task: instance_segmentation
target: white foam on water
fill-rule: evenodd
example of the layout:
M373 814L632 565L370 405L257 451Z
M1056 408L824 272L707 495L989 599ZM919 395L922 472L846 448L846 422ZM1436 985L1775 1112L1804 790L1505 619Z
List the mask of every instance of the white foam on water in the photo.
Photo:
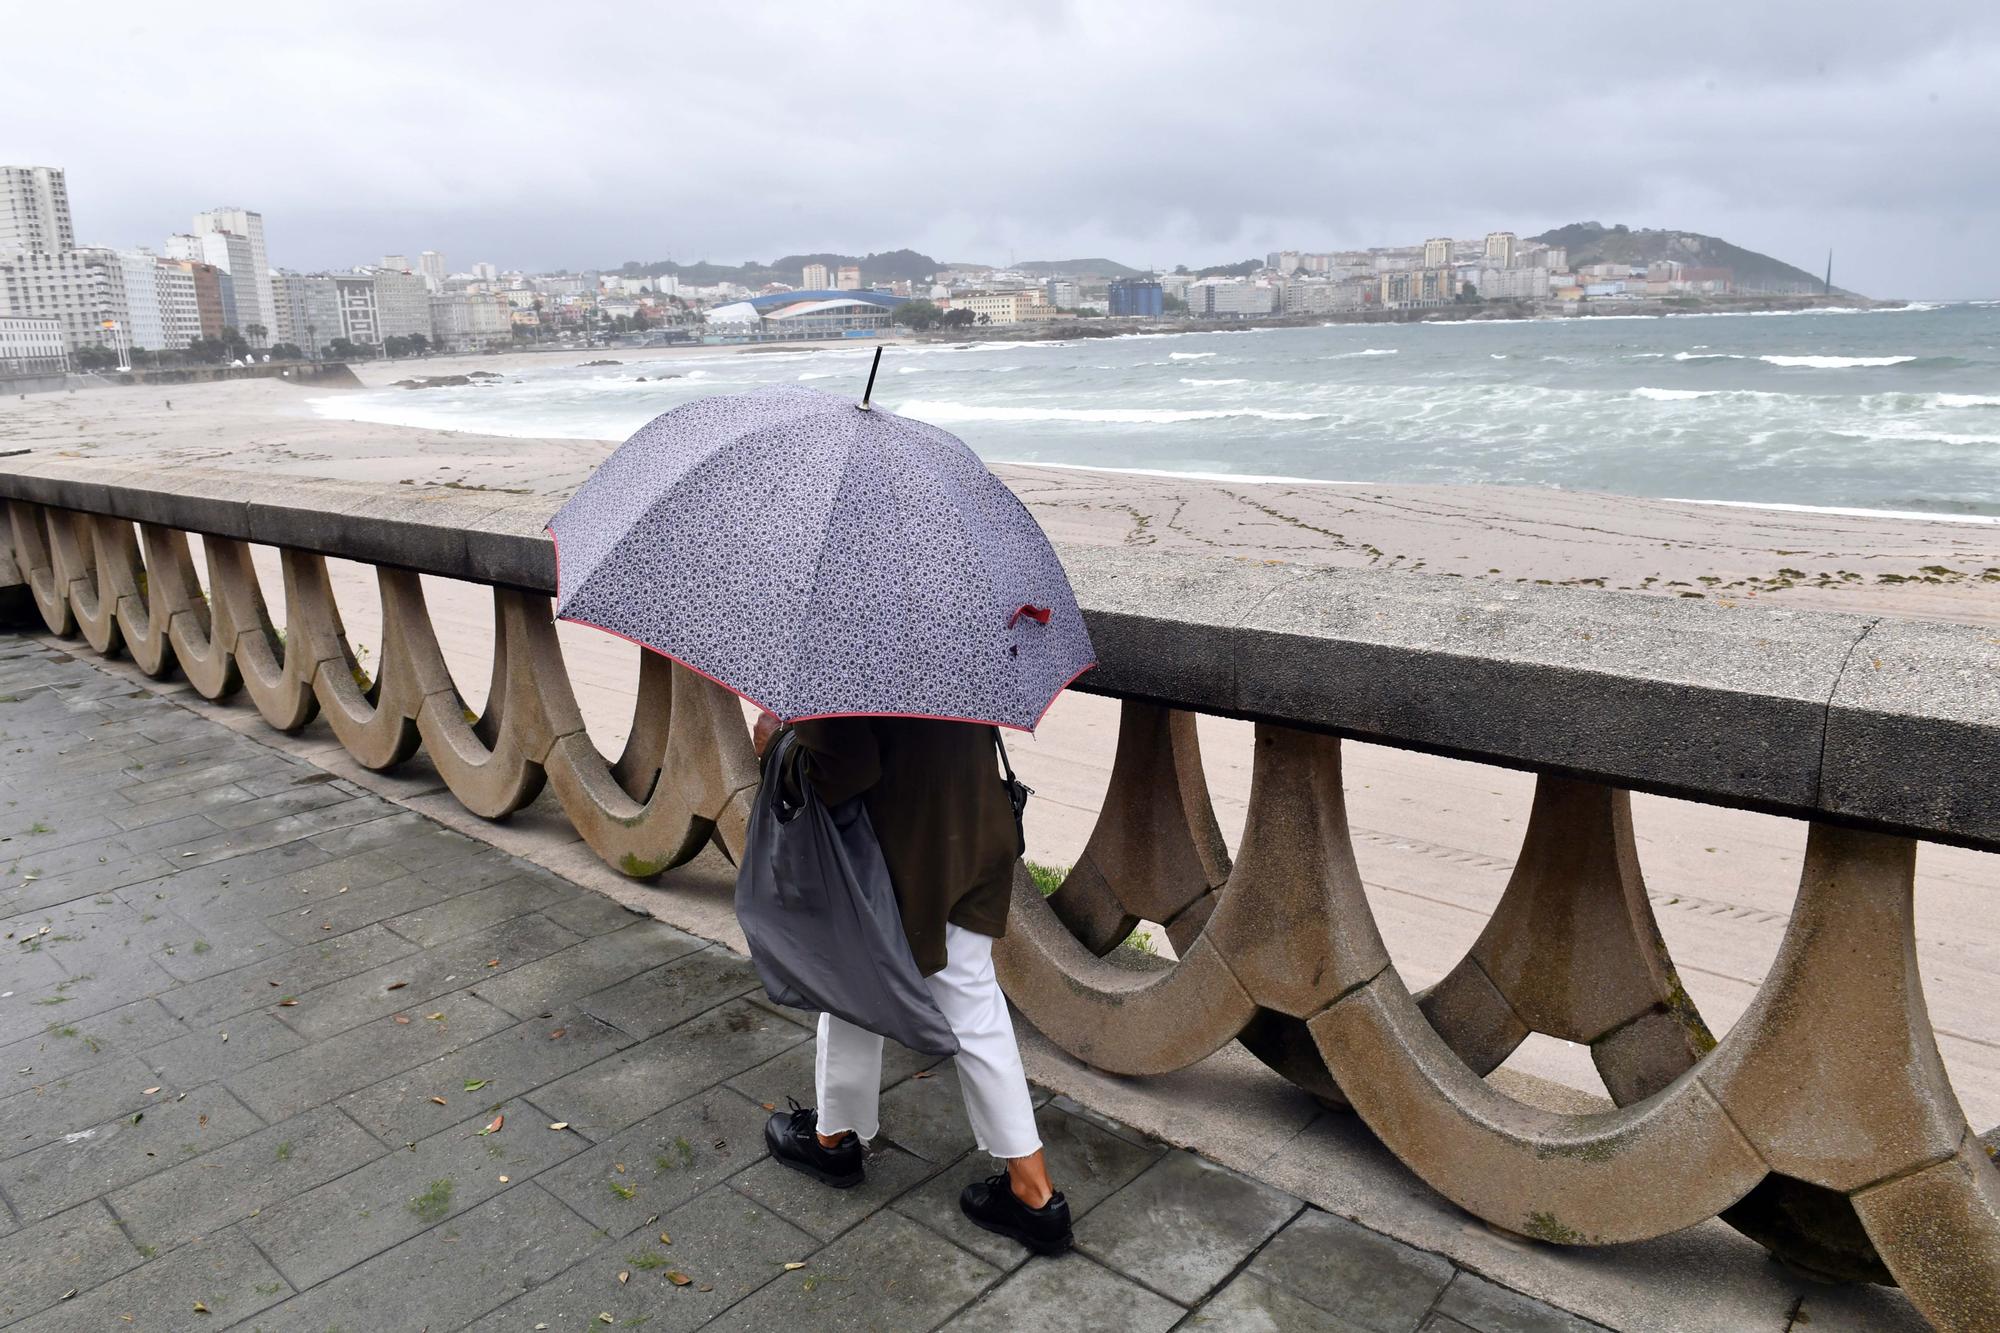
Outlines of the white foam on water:
M1720 390L1705 390L1641 387L1631 391L1634 397L1658 401L1673 401L1692 400L1716 396L1726 391Z
M1743 355L1737 354L1696 351L1686 351L1674 354L1673 360L1685 362L1689 361L1715 359L1746 359Z
M1322 359L1347 359L1352 358L1395 355L1399 354L1399 349L1366 348L1358 351L1334 353Z
M1932 405L1941 408L1975 408L2000 407L2000 395L1961 394L1953 393L1940 393L1933 396Z
M1763 355L1756 359L1775 366L1829 369L1844 368L1885 367L1918 360L1915 355L1899 355L1874 357L1858 356L1810 355Z
M2000 515L1947 514L1927 511L1884 510L1855 507L1827 506L1774 502L1679 498L1667 496L1665 503L1672 503L1788 512L1800 512L1855 517L1987 525L2000 524Z
M970 404L921 400L902 404L899 413L935 424L978 422L1066 422L1112 424L1172 424L1240 418L1250 418L1273 421L1303 421L1323 419L1324 414L1308 412L1289 412L1247 407L1203 409L1029 407Z
M1198 352L1172 352L1168 354L1170 360L1179 361L1210 358L1219 354L1214 351L1202 351Z
M1180 380L1181 384L1188 386L1224 386L1245 384L1251 382L1246 378L1201 378L1197 377L1189 378L1185 377Z
M1166 478L1258 484L1358 487L1378 484L1368 482L1282 475L1244 474L1215 471L1122 467L1049 462L1033 459L994 459L996 465L1043 468L1104 474L1149 476Z

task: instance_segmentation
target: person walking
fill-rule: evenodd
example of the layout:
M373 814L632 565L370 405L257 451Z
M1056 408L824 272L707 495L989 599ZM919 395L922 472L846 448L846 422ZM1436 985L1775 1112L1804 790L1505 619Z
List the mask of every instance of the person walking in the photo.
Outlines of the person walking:
M960 1207L972 1223L1044 1254L1062 1253L1072 1244L1069 1205L1050 1180L1008 1007L994 974L991 943L1005 932L1019 842L1015 816L996 766L995 732L988 726L923 718L841 717L795 723L794 771L765 776L797 789L800 767L829 807L860 796L879 839L912 953L960 1047L955 1062L976 1146L1004 1163L1001 1171L965 1186ZM814 1106L773 1113L766 1127L767 1146L779 1162L836 1188L853 1187L865 1177L864 1145L878 1133L883 1037L826 1012L818 1018ZM755 732L759 755L766 754L780 724L765 712Z
M954 1053L975 1142L1005 1167L964 1189L960 1205L973 1223L1047 1254L1071 1245L1069 1205L1050 1181L1006 1001L995 979L991 942L1004 933L1017 870L1026 791L1007 774L999 727L1031 732L1059 694L1096 663L1086 624L1060 560L1028 508L954 435L871 406L879 349L859 403L792 385L698 399L663 413L618 447L551 519L560 619L606 630L663 655L759 707L755 746L768 760L740 857L736 907L754 961L773 1001L819 1014L814 1105L772 1115L765 1136L776 1160L837 1188L865 1178L865 1142L877 1134L884 1031L916 1050Z

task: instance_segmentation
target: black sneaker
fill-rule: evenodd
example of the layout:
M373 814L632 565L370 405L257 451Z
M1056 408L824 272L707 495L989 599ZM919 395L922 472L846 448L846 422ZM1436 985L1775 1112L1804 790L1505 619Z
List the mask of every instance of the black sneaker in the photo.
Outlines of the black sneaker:
M791 1110L772 1114L764 1127L767 1145L772 1156L783 1165L808 1175L832 1187L844 1189L857 1185L864 1179L863 1150L858 1137L850 1133L831 1149L819 1144L816 1131L817 1115L815 1108L803 1108L789 1098Z
M1041 1208L1030 1208L1013 1193L1007 1173L1003 1172L969 1185L961 1192L960 1206L967 1218L982 1229L1014 1240L1042 1255L1056 1255L1068 1251L1073 1243L1070 1212L1066 1199L1058 1190Z

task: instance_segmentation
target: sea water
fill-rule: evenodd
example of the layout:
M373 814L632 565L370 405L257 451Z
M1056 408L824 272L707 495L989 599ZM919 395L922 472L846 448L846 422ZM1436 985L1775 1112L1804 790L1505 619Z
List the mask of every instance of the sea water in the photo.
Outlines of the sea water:
M1230 477L1352 482L1518 485L1721 502L2000 517L2000 301L1887 310L1351 325L1031 342L889 345L874 393L876 405L951 429L989 461ZM619 350L548 355L531 367L476 386L356 391L312 400L315 412L356 420L535 438L622 439L657 414L698 396L786 382L858 397L874 344L731 355L625 356L620 366L580 366L582 359L622 359Z

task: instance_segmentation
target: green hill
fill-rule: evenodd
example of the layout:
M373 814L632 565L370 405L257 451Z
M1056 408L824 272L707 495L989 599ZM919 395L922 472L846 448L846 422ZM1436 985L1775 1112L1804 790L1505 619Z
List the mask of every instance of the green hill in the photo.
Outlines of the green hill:
M1632 229L1620 223L1609 228L1595 221L1573 223L1530 238L1535 242L1566 247L1572 268L1595 262L1643 264L1659 260L1675 260L1693 267L1730 269L1738 292L1809 294L1820 292L1823 277L1761 253L1751 251L1712 236L1670 229ZM1835 287L1833 295L1859 295Z
M1044 277L1058 275L1083 277L1089 276L1119 279L1143 276L1148 271L1133 268L1106 258L1099 257L1052 261L1028 261L1015 264L1015 268L1021 272Z
M815 262L827 267L830 279L841 266L854 265L860 267L864 285L873 286L901 279L926 280L942 266L929 256L905 248L862 256L822 253L783 256L766 263L754 260L731 266L703 261L685 264L671 261L627 261L615 271L633 277L671 273L690 285L711 285L726 281L754 288L773 282L800 286L804 267Z

